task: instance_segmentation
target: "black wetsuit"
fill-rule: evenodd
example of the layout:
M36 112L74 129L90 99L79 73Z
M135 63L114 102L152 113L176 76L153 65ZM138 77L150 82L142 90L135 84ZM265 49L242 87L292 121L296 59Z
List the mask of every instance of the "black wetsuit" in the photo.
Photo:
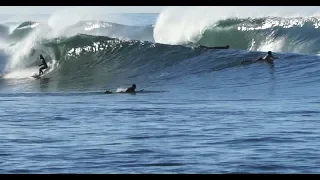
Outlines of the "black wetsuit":
M264 61L270 64L273 64L274 63L274 59L278 59L272 55L269 55L268 53L268 55L264 57L260 57L257 61Z
M131 87L127 89L126 92L127 93L134 93L135 92L135 88Z
M208 49L228 49L230 48L226 46L214 47L209 47L201 45L198 47Z
M43 74L43 71L41 71L48 68L48 67L46 62L44 58L42 58L42 64L38 65L41 66L43 65L44 66L40 68L39 71L39 75Z
M255 60L243 60L241 63L241 64L250 63L262 61L264 61L270 64L273 64L274 63L274 59L278 59L279 58L272 56L274 55L268 55L264 57L260 57L259 59Z

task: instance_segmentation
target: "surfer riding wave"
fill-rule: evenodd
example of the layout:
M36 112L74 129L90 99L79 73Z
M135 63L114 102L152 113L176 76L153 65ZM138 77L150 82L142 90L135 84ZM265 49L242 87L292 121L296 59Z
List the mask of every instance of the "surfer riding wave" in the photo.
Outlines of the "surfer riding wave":
M40 60L43 62L38 66L42 66L44 67L40 67L39 72L39 77L42 73L43 75L43 70L48 68L48 66L43 56L40 54Z

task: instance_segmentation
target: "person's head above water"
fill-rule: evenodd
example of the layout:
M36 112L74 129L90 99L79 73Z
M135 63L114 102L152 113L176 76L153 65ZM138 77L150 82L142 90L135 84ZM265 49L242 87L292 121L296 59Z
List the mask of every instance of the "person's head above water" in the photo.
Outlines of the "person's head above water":
M133 89L136 89L136 85L134 83L132 86Z
M228 45L226 45L226 48L229 49L231 47Z
M41 55L43 54L40 54L40 59L44 59L45 58Z
M272 52L270 51L268 51L268 55L272 55Z

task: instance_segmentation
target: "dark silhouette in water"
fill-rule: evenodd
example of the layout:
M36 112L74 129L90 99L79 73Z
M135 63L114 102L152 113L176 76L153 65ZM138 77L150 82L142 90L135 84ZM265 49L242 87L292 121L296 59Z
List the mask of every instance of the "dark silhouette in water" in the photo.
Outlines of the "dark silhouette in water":
M276 59L280 59L277 57L273 56L272 52L270 51L268 51L267 55L263 57L258 58L260 59L254 60L245 60L241 61L241 64L244 64L257 62L261 61L266 62L270 64L274 64L274 61L272 60Z
M136 84L133 84L132 87L127 88L125 92L120 92L123 93L135 93L136 91L135 92L136 88ZM105 94L111 94L112 92L107 90L106 89ZM142 91L144 90L140 90L140 92Z
M271 51L268 51L267 56L263 57L261 57L257 60L260 61L266 61L268 63L273 64L273 60L276 59L278 59L278 57L273 56Z
M112 92L107 90L103 93L108 94L112 94Z
M42 66L42 65L44 66L40 68L39 71L39 76L44 73L43 72L42 70L49 68L48 67L46 62L43 56L40 54L40 60L42 60L42 63L38 66Z
M208 49L228 49L231 47L229 45L223 46L213 47L209 47L201 45L198 47Z
M136 85L134 84L131 86L133 87L127 88L128 89L124 92L129 93L134 93L136 88Z

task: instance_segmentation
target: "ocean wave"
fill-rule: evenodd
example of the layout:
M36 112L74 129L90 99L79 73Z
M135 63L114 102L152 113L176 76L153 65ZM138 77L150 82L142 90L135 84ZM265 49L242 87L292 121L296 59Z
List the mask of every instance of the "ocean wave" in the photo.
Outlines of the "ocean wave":
M41 45L33 46L33 52L23 60L30 62L23 67L14 68L7 72L4 78L24 79L30 77L32 73L37 72L37 66L40 62L36 59L40 54L44 54L49 64L49 71L45 73L45 77L53 77L58 80L61 86L84 88L102 88L107 83L114 85L125 84L133 81L137 83L143 84L147 82L165 83L169 80L177 79L194 74L204 74L215 71L219 71L230 68L241 67L241 60L253 60L265 54L265 52L250 52L242 50L228 49L230 50L208 50L200 48L193 48L182 46L159 44L146 41L130 40L123 40L102 36L96 36L81 34L70 37L62 38L57 38L53 40L43 41ZM285 60L287 56L292 58L291 54L278 54ZM296 55L299 57L304 55Z
M257 51L266 51L270 50L278 52L289 52L311 54L317 54L320 50L319 33L318 29L320 21L319 17L295 18L263 17L265 18L228 18L223 20L213 21L194 30L191 25L183 31L176 32L171 30L170 25L163 25L163 30L159 28L160 24L145 26L131 26L108 22L100 21L81 21L66 27L62 34L50 38L68 37L80 34L84 34L96 36L103 36L125 40L136 40L153 42L165 44L191 46L195 47L200 45L211 46L224 46L228 44L234 49L239 49ZM31 32L35 31L36 27L46 29L43 31L47 34L55 34L53 29L44 24L28 21L20 24L9 36L11 42L18 42L29 36Z
M309 18L287 18L264 17L260 18L229 18L209 23L211 26L203 26L199 33L187 39L181 40L183 36L179 36L180 40L175 43L157 43L159 32L152 34L158 26L131 26L101 21L81 21L66 27L62 34L56 35L53 29L45 24L30 21L21 23L9 36L8 45L5 49L8 58L2 72L4 79L27 79L34 73L38 71L39 55L43 54L48 62L49 68L44 77L54 77L60 87L87 88L102 88L107 84L115 86L120 84L141 83L163 83L195 74L199 75L231 68L241 67L241 60L252 60L264 55L266 51L274 51L277 55L281 55L283 60L311 57L317 59L316 55L320 52L318 27L319 19L315 17ZM227 44L232 48L228 50L210 50L198 48L199 45L212 46L222 46ZM298 53L294 57L291 53ZM163 36L164 40L169 37Z

